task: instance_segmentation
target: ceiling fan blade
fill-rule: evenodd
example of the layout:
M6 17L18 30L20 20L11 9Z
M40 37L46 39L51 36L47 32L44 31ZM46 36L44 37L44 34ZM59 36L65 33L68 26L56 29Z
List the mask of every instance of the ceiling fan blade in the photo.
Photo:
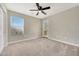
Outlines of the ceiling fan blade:
M40 14L39 13L39 11L38 11L36 15Z
M40 5L39 7L39 3L36 3L36 5L39 11Z
M42 10L45 10L50 9L50 5L49 7L42 8Z
M46 14L42 9L41 11L45 16Z
M29 11L40 11L38 10L32 9Z
M36 3L36 6L39 7L39 3Z

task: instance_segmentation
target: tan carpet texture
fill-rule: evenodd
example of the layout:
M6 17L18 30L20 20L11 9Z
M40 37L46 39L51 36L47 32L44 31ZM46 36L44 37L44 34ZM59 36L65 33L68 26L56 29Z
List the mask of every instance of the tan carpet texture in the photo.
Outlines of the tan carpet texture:
M66 44L51 40L45 38L41 38L39 39L31 40L27 41L27 40L23 42L20 42L8 45L8 47L5 47L1 55L4 56L78 56L79 54L79 47L73 46Z

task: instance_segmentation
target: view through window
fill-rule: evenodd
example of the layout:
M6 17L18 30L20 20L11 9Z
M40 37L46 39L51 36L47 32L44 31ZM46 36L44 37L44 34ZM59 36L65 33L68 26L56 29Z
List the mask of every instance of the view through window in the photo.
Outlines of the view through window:
M16 16L11 16L10 21L11 30L12 34L23 34L24 32L24 19L22 17Z

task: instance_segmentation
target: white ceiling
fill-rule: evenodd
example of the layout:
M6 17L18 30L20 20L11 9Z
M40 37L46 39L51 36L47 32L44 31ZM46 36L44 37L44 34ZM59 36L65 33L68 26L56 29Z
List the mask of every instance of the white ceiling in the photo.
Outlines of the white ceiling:
M68 9L79 5L79 2L78 4L76 3L40 3L41 6L45 7L50 6L52 8L48 10L46 10L44 11L48 14L46 15L45 15L40 12L38 16L36 16L37 11L28 11L31 9L37 9L36 4L34 3L6 3L5 5L7 9L21 13L27 15L31 16L42 19L43 18L53 15L62 11L64 11Z

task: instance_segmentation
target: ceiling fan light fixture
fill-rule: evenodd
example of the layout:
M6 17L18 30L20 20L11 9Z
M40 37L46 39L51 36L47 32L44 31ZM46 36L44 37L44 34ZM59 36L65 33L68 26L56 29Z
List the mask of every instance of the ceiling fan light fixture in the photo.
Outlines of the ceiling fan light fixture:
M40 14L39 13L40 10L44 15L47 15L47 13L46 13L42 10L46 10L50 9L50 6L46 7L43 8L43 7L38 4L40 3L36 3L37 9L38 10L34 9L29 10L32 11L38 11L36 15Z

